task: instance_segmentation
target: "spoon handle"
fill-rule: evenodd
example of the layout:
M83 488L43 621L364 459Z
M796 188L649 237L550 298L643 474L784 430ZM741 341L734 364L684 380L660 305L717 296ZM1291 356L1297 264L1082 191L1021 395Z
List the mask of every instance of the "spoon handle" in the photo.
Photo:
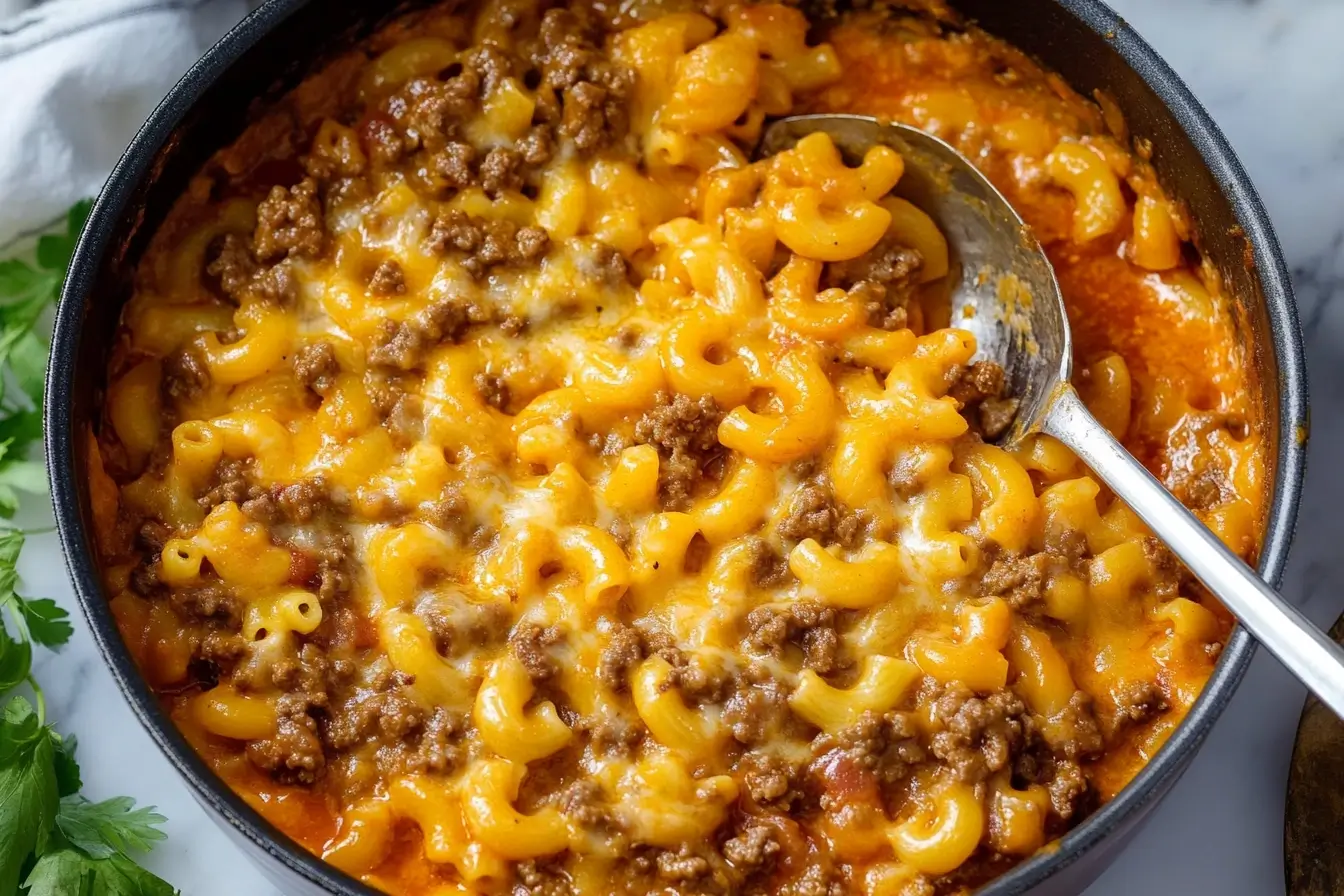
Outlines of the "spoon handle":
M1182 504L1095 419L1070 385L1058 392L1044 418L1042 429L1070 447L1144 522L1251 633L1338 716L1344 719L1344 651L1268 585Z

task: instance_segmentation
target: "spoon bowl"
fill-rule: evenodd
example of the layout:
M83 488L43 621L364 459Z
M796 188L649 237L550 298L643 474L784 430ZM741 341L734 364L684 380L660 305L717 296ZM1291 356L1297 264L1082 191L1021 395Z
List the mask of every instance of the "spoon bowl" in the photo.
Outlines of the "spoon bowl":
M977 338L977 357L1003 366L1010 392L1020 402L1013 422L997 441L1009 448L1032 433L1043 432L1064 442L1162 540L1200 582L1266 647L1337 715L1344 718L1344 650L1265 583L1131 454L1089 411L1070 382L1073 346L1063 298L1050 263L1034 234L997 189L968 159L947 143L910 126L864 116L827 114L788 117L771 124L762 134L757 157L783 152L814 131L827 133L848 162L856 165L871 146L887 145L902 155L907 167L893 193L921 208L942 230L949 244L952 325L969 331Z
M900 153L906 168L893 193L929 214L948 239L951 316L954 325L975 335L980 357L998 362L1004 368L1008 393L1018 401L1018 413L999 441L1014 445L1032 431L1031 424L1043 417L1056 383L1069 381L1072 370L1071 334L1054 271L1030 228L993 184L949 143L911 126L849 113L785 117L765 128L756 156L769 156L784 151L812 132L826 132L847 163L857 165L870 147L883 144Z

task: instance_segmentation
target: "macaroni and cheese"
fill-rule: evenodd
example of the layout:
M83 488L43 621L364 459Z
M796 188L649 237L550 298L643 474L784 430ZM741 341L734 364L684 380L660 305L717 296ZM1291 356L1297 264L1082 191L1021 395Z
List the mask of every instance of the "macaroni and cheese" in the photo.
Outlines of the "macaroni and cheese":
M104 576L124 638L185 736L227 783L283 831L342 870L390 894L726 893L909 896L966 891L1046 845L1123 787L1181 720L1213 668L1231 620L1062 445L1043 435L1011 449L994 445L1016 411L1002 374L948 314L949 243L928 215L893 193L905 163L886 147L848 165L823 134L759 162L751 149L769 119L809 111L851 111L910 122L950 141L985 169L1049 247L1076 331L1079 388L1092 411L1243 557L1256 552L1266 459L1247 365L1216 281L1190 245L1191 224L1110 114L995 38L888 9L811 22L792 6L677 2L552 5L545 0L484 0L467 12L440 7L405 16L301 85L206 165L151 241L118 334L90 474Z

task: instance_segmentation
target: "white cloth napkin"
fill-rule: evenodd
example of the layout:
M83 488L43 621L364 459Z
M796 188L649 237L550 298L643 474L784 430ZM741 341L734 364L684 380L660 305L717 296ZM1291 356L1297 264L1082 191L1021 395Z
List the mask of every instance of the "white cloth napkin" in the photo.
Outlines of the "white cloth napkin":
M138 128L174 83L206 49L256 3L248 0L23 0L0 0L0 254L25 236L54 222L79 198L95 195Z

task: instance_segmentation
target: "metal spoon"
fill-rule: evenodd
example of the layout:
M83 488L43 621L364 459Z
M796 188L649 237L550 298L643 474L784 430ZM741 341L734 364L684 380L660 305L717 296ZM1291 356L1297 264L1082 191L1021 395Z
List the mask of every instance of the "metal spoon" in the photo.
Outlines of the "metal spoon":
M1344 717L1344 651L1263 581L1184 506L1092 416L1071 384L1072 350L1070 326L1052 266L1029 228L986 177L950 145L913 127L856 115L807 115L781 119L765 129L756 155L761 158L788 149L804 136L819 131L827 133L846 158L856 164L873 145L888 145L904 156L905 172L894 192L924 210L941 227L949 242L953 325L971 331L978 340L979 356L1002 364L1019 407L1014 422L998 441L1009 447L1031 433L1044 432L1062 441L1113 490L1263 645L1340 717Z

